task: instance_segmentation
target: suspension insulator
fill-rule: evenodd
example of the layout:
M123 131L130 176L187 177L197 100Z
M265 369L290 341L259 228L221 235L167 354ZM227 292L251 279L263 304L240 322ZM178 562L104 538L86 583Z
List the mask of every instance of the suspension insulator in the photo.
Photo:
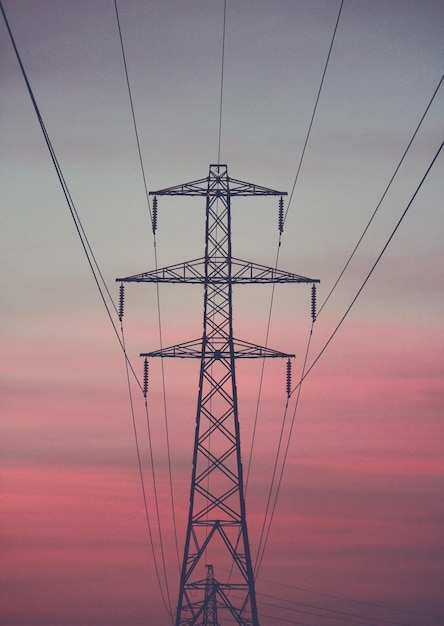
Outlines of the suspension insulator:
M279 200L279 210L278 217L279 233L281 234L283 233L284 219L284 201L282 195Z
M119 321L122 321L124 312L124 284L122 283L120 284L119 301Z
M145 398L146 398L148 391L148 381L149 375L148 360L146 357L144 360L143 382L143 393Z
M157 229L157 219L158 203L157 198L158 197L154 196L152 206L152 230L153 234L155 234Z
M316 320L316 284L312 282L311 297L311 313L313 324Z
M292 380L292 366L290 358L288 358L286 368L286 388L287 396L289 399L291 394Z

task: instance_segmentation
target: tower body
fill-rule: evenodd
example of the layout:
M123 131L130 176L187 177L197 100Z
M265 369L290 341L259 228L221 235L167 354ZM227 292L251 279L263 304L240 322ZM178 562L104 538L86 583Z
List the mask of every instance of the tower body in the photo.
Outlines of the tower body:
M151 193L156 196L167 195L203 196L205 200L205 252L202 258L118 280L126 282L200 283L203 287L203 332L200 338L156 351L141 354L146 357L196 358L200 360L199 380L192 465L189 511L180 580L175 626L209 625L222 626L235 623L240 626L259 626L252 561L248 536L242 465L235 361L240 358L288 358L294 356L234 338L233 329L233 286L239 284L288 282L311 283L318 281L232 257L231 202L233 197L266 195L283 196L282 192L230 178L225 164L210 165L208 177Z
M207 573L204 604L205 605L202 626L219 626L217 611L217 596L218 586L217 582L214 578L213 566L211 564L207 566Z
M231 217L231 199L226 166L210 168L207 191L204 272L204 307L202 344L188 524L181 575L176 626L199 624L199 612L206 613L208 600L200 598L196 601L196 588L204 592L207 582L202 581L206 563L211 562L223 565L223 569L216 568L218 580L222 573L227 582L219 582L216 593L221 620L225 611L236 624L257 626L258 622L252 565L247 530L240 445L238 408L232 311L233 288L232 280Z

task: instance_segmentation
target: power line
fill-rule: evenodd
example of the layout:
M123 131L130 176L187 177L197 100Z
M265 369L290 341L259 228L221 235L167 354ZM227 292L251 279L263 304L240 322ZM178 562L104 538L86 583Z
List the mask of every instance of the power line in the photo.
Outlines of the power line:
M368 230L380 207L390 188L392 183L398 172L416 136L428 112L439 89L444 79L444 74L440 80L422 116L404 152L397 166L384 191L380 199L363 232L343 268L330 291L318 311L318 317L321 312L327 303L349 265L356 252Z
M87 237L70 192L42 117L29 80L18 50L5 12L1 0L0 1L0 7L11 42L18 62L35 112L60 184L72 219L86 257L97 288L120 347L125 356L129 367L140 388L142 388L134 369L126 354L126 351L121 339L109 305L105 296L104 289L109 299L112 308L117 314L117 307L114 302Z
M148 407L147 401L145 396L145 405L146 421L148 432L149 448L152 476L155 507L158 529L163 570L169 608L168 612L173 621L173 612L170 597L165 555L163 540L162 527L160 517L160 510L159 506L157 485L155 469L150 423Z
M271 579L257 578L262 582L275 585L276 586L294 591L298 591L324 597L356 604L363 605L395 612L426 617L430 618L443 619L444 616L440 616L422 613L410 610L408 610L377 603L349 598L329 593L311 590L306 588L277 582Z
M281 583L271 579L263 578L256 576L256 582L260 582L281 588L291 590L292 592L297 591L352 604L399 613L412 616L419 616L431 619L443 620L444 616L442 616L420 612L368 601L354 599L335 594L311 590L303 587ZM256 592L256 596L278 600L281 604L272 604L261 601L260 604L266 606L273 606L291 611L302 612L298 609L286 606L281 603L285 603L308 608L312 608L342 615L370 620L379 624L389 624L393 626L410 626L409 624L384 618L375 617L334 609L316 604L312 604L295 600L264 593ZM291 620L291 623L296 623Z
M93 273L95 279L111 321L114 327L115 332L116 328L114 324L110 310L109 310L102 291L100 286L94 269L92 266L88 251L89 250L92 259L102 281L108 293L108 295L115 309L116 308L113 302L110 294L106 287L106 284L95 259L91 248L87 239L73 202L69 194L69 191L64 180L61 170L58 164L56 166L55 154L49 141L49 136L47 136L46 130L42 125L43 121L41 121L42 130L48 145L49 150L61 184L69 207L80 238ZM379 260L382 255L403 218L404 218L404 214L392 234L392 235L377 260L371 271L355 298L336 329L321 352L312 364L309 369L306 373L302 375L300 382L298 384L299 392L301 388L300 386L302 382L314 366L321 355L340 326L344 320L349 311L365 285L370 275L375 268ZM221 132L222 114L222 100L223 78L223 60L225 41L225 24L226 4L226 0L225 0L224 11L224 39L223 43L222 66L221 89L220 111L219 122L219 146L218 153L220 159ZM406 153L412 142L415 135L419 128L419 125L413 137L396 170L389 184L390 185L399 168ZM123 351L125 356L125 360L126 366L131 365L127 356L125 348L123 338L122 341L119 340ZM353 256L363 237L366 231L365 230L355 249L352 254ZM315 111L314 110L310 126L309 131L306 142L307 144L308 137L310 133L311 128L311 124L313 121ZM300 167L299 166L292 192L293 193L298 175ZM345 270L352 257L351 256L345 267L338 280L341 278L342 274ZM442 147L442 143L441 146L430 167L432 166ZM140 145L137 137L139 152L139 156L141 160ZM134 111L131 100L131 105L133 114L134 124L135 122ZM37 108L36 112L40 122L40 115ZM6 18L2 7L1 5L2 12L7 24ZM426 174L421 182L420 187L422 183L427 175L429 170L426 173ZM147 193L146 181L144 176L145 189ZM435 95L443 79L441 78L440 83L434 95ZM415 193L411 201L412 202L419 188L418 188ZM374 213L367 227L367 229L375 214ZM136 442L137 450L139 454L138 444ZM119 33L121 38L120 27L120 23L119 26ZM160 323L160 309L159 311L159 325ZM318 98L316 101L315 110L318 102ZM303 152L305 152L306 143L305 143ZM34 103L32 92L31 93L31 97ZM376 210L379 208L379 205L382 201L382 197L381 200ZM343 1L341 5L340 13L342 9ZM25 80L28 86L28 83L25 75ZM287 211L288 212L290 201L288 204ZM425 114L421 120L420 125L424 118ZM388 187L384 193L384 197L387 191ZM325 301L321 308L327 303ZM143 171L143 163L141 163L142 169ZM331 296L331 291L327 298ZM331 47L330 46L329 56L331 51ZM115 2L116 6L116 13L117 11L117 5ZM336 282L333 288L334 289L337 283ZM174 514L174 505L173 507L173 516ZM126 68L126 60L125 62L125 70ZM338 23L337 21L336 26L337 28ZM7 25L9 32L9 25ZM127 75L127 82L128 80L128 73ZM406 212L410 205L409 205L405 212ZM152 216L150 209L150 214L152 218ZM156 261L156 268L157 266L157 259ZM122 45L122 51L123 49L123 43ZM137 129L135 134L137 135ZM64 190L66 185L66 191ZM134 414L133 416L133 422L134 420ZM139 459L139 465L140 463L140 457ZM14 47L15 49L15 45L13 42ZM19 60L21 66L21 61ZM429 107L431 103L430 100ZM68 200L67 193L69 197ZM10 34L12 39L11 32ZM18 55L17 50L16 53ZM324 75L322 79L324 79ZM325 76L325 69L324 74ZM322 88L322 81L321 86ZM87 251L86 246L88 249ZM339 21L339 15L338 18ZM336 27L335 30L336 33ZM129 88L129 82L128 85ZM318 96L319 97L319 91ZM302 157L301 160L302 163ZM291 202L291 196L290 199ZM145 498L145 492L144 495Z
M145 195L152 226L155 268L158 269L156 237L155 218L151 209L147 182L141 149L133 100L122 34L119 15L117 0L114 0L115 10L125 74L128 93L135 135L140 166L144 185ZM162 361L161 367L163 394L164 422L166 442L168 472L169 478L169 487L174 535L177 561L180 569L180 563L178 541L172 474L172 469L170 447L170 442L166 396L164 365ZM159 285L156 289L158 317L159 338L160 348L163 349L161 310Z
M262 360L256 406L250 448L247 456L248 460L245 484L245 495L246 495L248 486L255 443L259 414L260 405L262 396L262 391L265 369L265 359ZM268 347L269 336L271 325L271 321L274 301L274 297L276 285L274 283L272 287L269 307L266 331L265 336L264 346ZM278 246L276 258L274 267L277 268L278 266L280 247ZM283 418L285 421L286 410Z
M310 121L309 126L293 184L282 225L284 226L288 213L298 179L313 124L317 109L331 54L342 10L344 1L342 0L340 6L332 36L327 56ZM253 426L252 439L249 452L246 476L246 485L245 489L247 490L257 429L259 411L263 382L265 366L265 361L262 362L260 377L257 402ZM273 283L268 315L265 343L267 347L271 323L275 289L276 286ZM282 236L282 231L280 231L275 263L275 268L278 268Z
M390 236L384 246L362 284L355 296L335 328L321 350L297 385L293 389L291 393L292 394L297 390L305 379L313 369L329 345L344 321L360 295L386 250L406 215L419 191L438 157L444 144L444 142L442 142L415 191L407 206L398 221Z
M164 559L163 545L161 546L167 597L165 597L159 571L156 554L153 535L148 507L146 492L141 459L135 415L132 391L128 365L128 358L125 358L125 362L126 374L129 398L137 455L139 473L139 477L141 482L145 514L156 576L157 581L160 591L163 603L168 614L172 617L172 610ZM121 327L122 343L124 347L126 356L126 351L123 325L121 320ZM150 430L148 431L151 459L152 461L152 452ZM154 488L156 507L157 509L157 492L156 485L154 482ZM145 401L148 426L149 429L148 409ZM160 523L159 525L159 534L160 532ZM160 536L161 544L162 540Z
M105 296L104 289L112 306L117 314L117 309L103 276L84 229L73 200L42 117L29 80L23 64L1 1L0 7L23 77L45 140L73 221L95 282L115 334L125 358L125 365L128 379L129 370L131 371L140 389L143 389L128 357L124 341L124 336L120 337L109 306ZM152 535L147 506L146 492L144 483L141 463L139 443L136 426L131 391L130 394L130 405L133 424L137 457L146 517L151 544L154 551ZM160 583L156 559L155 561L156 574ZM161 594L165 604L163 592L161 587Z
M151 222L153 221L152 213L149 198L148 187L145 172L137 126L134 106L133 101L125 52L117 3L117 0L114 0L115 11L121 49L127 87L135 135L136 140L140 166L142 175L146 199L150 216Z
M259 616L262 617L276 621L292 624L294 626L312 626L306 622L295 621L292 619L288 619L267 614L260 612L259 611Z
M296 400L288 435L276 489L275 494L271 508L271 512L267 526L264 524L268 513L271 496L271 490L274 485L275 475L277 469L279 449L276 455L275 464L272 483L270 489L268 502L259 544L258 555L255 571L256 577L260 569L267 545L276 508L281 486L292 434L294 426L302 388L302 385L300 385L297 392ZM309 353L313 331L314 320L312 322L305 353L301 377L303 379ZM287 399L285 413L289 404ZM260 548L263 542L262 549Z
M288 202L284 218L284 223L285 223L292 200L301 169L304 157L317 109L322 89L328 66L339 23L344 2L344 0L341 0L340 6L332 37L323 72L311 118L304 144L297 170Z
M317 317L336 287L354 255L367 231L389 189L400 167L422 124L442 83L444 78L444 76L442 76L412 136L384 192L370 220L342 271L324 302L322 306L318 312ZM303 374L296 388L293 391L298 388L298 395L293 415L291 427L289 431L286 449L278 483L277 491L272 509L272 513L267 532L267 538L270 530L279 491L285 465L296 414L302 382L316 362L316 360L305 374ZM273 472L273 476L268 499L265 517L267 516L268 512L272 487L275 475L276 466L278 459L279 450L281 443L281 439L280 437L278 452L276 456L275 466ZM263 539L264 526L263 526L260 538L260 547ZM260 562L256 564L256 572L258 572L260 567ZM261 557L261 561L264 554L265 546L264 546ZM310 333L310 337L313 330L313 324ZM260 553L260 548L258 551L258 556ZM305 356L308 357L308 351ZM381 254L385 251L385 247ZM420 186L421 186L423 181L421 181ZM331 337L329 341L333 338ZM286 414L287 406L285 412ZM346 313L347 316L348 311Z
M268 493L266 508L259 541L258 546L255 567L255 576L259 570L266 545L262 546L266 533L265 529L267 525L267 520L270 507L272 494L275 481L280 451L282 443L288 408L288 397L287 399L279 437L278 441L278 445L275 457L275 461L272 473L272 476Z
M339 610L308 603L300 602L277 597L269 594L258 593L257 595L275 600L299 607L305 608L294 608L275 603L261 602L264 606L271 606L285 610L325 618L323 619L340 620L344 622L358 624L368 626L369 621L380 625L384 624L392 626L412 626L404 622L395 621L382 618L359 614ZM305 609L315 609L331 614L319 614ZM362 619L367 621L362 623Z
M363 621L351 619L343 616L345 615L336 616L319 613L302 609L294 609L273 603L266 602L262 601L260 604L263 606L281 609L282 610L296 613L313 617L320 617L323 619L333 620L342 622L342 624L346 623L349 624L355 624L358 626L378 626L378 620L375 621L373 618L369 618L372 623L368 621L363 622ZM281 621L286 621L285 618L273 617L273 619L277 619ZM289 623L294 623L292 619ZM411 626L409 625L400 625L403 626Z
M173 528L175 543L175 547L177 562L180 571L180 562L178 540L177 526L176 522L175 505L172 476L172 468L170 448L170 441L168 421L168 414L166 390L166 382L164 361L161 358L161 368L162 390L164 421L166 441L167 459L169 482L169 490L170 494ZM163 341L162 324L160 300L160 291L159 284L156 284L157 308L159 335L159 341L160 349L163 349ZM155 248L155 267L158 268L157 257L157 248Z
M405 214L404 213L370 272L361 288L334 332L321 352L304 375L303 374L297 386L293 389L292 393L298 388L298 395L291 428L289 434L286 451L282 467L280 479L281 481L283 473L297 408L301 388L301 384L313 367L344 320L350 309L359 295L376 266L403 218ZM391 179L366 228L342 272L321 308L325 305L333 290L336 286L363 238L368 228L384 198L405 157L425 117L442 82L444 77L441 77L437 87L401 159ZM442 144L410 202L405 212L407 211L410 205L442 148ZM278 492L280 487L280 480L278 484L278 491L275 498L274 505L276 505ZM271 527L271 520L269 521L268 533ZM274 506L273 508L272 517L274 513ZM259 564L256 571L258 571L260 564ZM268 502L267 504L267 512L268 510Z
M30 97L54 166L73 221L95 281L119 342L120 342L118 331L113 319L101 285L102 284L107 294L113 308L117 313L117 308L113 300L88 240L65 179L47 131L26 72L19 53L8 21L1 0L0 7L11 42L24 79Z

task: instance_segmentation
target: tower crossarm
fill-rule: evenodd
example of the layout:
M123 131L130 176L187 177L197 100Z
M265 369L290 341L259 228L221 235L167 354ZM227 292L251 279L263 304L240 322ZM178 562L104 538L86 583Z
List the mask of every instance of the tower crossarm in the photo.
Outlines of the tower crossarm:
M199 358L206 357L207 359L220 360L229 359L231 354L230 346L225 342L223 343L207 342L205 346L201 338L177 344L169 347L154 351L140 354L141 357L182 358ZM243 340L233 339L234 358L292 358L296 355L282 352L248 342Z
M212 176L181 184L155 191L149 192L149 195L156 196L202 196L209 197L213 195L218 197L228 192L230 196L263 196L267 195L278 196L286 196L287 192L280 191L255 184L235 179L223 174L228 166L220 164L214 164L209 166ZM221 176L218 175L220 171Z
M287 192L280 191L276 190L252 183L244 182L227 176L229 184L229 190L230 196L264 196L268 195L277 196L286 196Z
M159 283L179 283L204 284L204 258L198 258L190 261L179 263L155 270L145 272L123 278L117 278L115 282L136 282Z
M177 283L188 284L226 284L227 278L221 270L226 267L226 257L213 257L208 265L208 275L205 277L205 259L201 258L130 276L116 279L117 282ZM281 283L320 283L318 279L310 278L250 261L231 258L231 275L230 280L231 284L258 284Z
M232 258L232 271L231 280L232 284L250 283L252 284L275 283L318 283L320 279L313 279L275 268L259 264L254 262L244 261L236 258Z

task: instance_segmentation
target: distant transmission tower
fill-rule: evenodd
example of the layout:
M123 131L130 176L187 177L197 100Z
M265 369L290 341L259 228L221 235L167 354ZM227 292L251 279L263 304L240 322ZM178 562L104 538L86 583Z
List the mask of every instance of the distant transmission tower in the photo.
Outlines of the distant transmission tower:
M140 355L146 358L152 357L195 358L200 360L200 369L188 523L181 572L175 626L221 626L228 624L259 626L252 562L247 530L241 455L235 363L239 358L289 358L294 356L234 338L232 314L233 285L276 283L315 283L319 281L232 257L231 198L239 196L280 196L279 229L283 227L283 192L230 178L225 164L210 165L208 177L153 192L153 231L157 222L157 196L203 196L206 200L205 254L202 258L117 280L123 282L173 283L202 284L204 288L203 334L201 338ZM290 394L290 376L287 368L287 390Z

